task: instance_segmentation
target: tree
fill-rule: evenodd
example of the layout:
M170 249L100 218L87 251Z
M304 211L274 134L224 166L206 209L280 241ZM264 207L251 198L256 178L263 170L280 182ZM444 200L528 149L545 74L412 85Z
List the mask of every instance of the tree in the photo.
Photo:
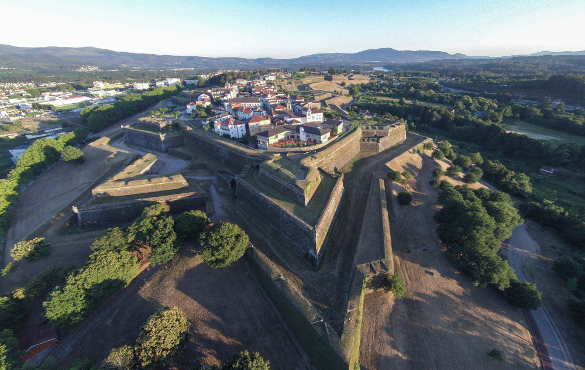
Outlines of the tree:
M25 317L21 300L17 299L12 296L8 294L0 295L0 331L7 329L11 329L15 330L19 328L19 325L24 321Z
M189 239L196 238L205 228L210 222L209 218L203 211L197 210L193 210L182 213L175 218L175 222L174 226L177 233L180 238Z
M68 163L75 164L80 164L84 162L84 152L79 149L69 145L65 146L61 153L61 156L62 160Z
M180 245L176 242L177 236L174 227L174 220L171 216L167 214L162 205L158 204L145 208L141 216L135 220L133 224L129 227L128 231L136 236L136 238L150 247L153 253L149 256L149 261L154 264L164 264L170 261L178 250Z
M462 170L462 168L461 167L457 165L452 165L454 166L450 166L447 170L446 173L449 177L456 178Z
M106 234L93 242L91 247L93 251L110 251L119 252L129 250L131 246L131 243L134 238L134 234L128 233L117 227L108 229Z
M470 156L469 157L473 163L478 166L481 166L483 163L483 159L480 153L478 152L477 152L470 154Z
M26 259L30 261L46 257L50 254L50 243L45 242L44 238L33 238L35 239L20 242L16 244L10 253L13 258L18 261L19 260Z
M468 173L464 175L464 182L468 183L469 184L476 183L483 175L483 171L478 167L473 167Z
M511 280L510 287L505 290L506 296L508 300L513 306L529 310L536 310L542 306L541 293L537 289L535 285L531 283L522 283L517 280Z
M432 156L434 158L440 160L444 158L444 153L439 149L437 149L433 151Z
M470 157L463 155L459 155L454 161L453 163L459 166L464 170L465 170L469 169L472 165L472 161Z
M187 319L177 307L170 308L166 307L159 310L152 315L142 327L135 346L135 354L138 365L143 368L164 366L170 364L181 352L188 340L189 336L189 323Z
M352 85L347 89L349 90L349 94L355 97L359 95L359 89L356 85Z
M412 193L405 191L401 192L397 195L397 197L398 203L403 206L409 205L412 202L413 198Z
M134 349L133 345L124 345L124 346L112 349L109 354L107 358L103 362L102 369L121 370L128 370L134 368L136 364Z
M206 229L200 236L200 242L203 248L202 259L209 265L214 268L224 267L234 262L243 256L249 241L248 236L239 226L221 221Z

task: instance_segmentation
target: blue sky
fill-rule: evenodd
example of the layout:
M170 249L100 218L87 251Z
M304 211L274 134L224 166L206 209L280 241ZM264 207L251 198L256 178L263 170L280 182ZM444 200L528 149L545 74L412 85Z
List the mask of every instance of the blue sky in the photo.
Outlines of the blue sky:
M436 50L480 56L497 56L530 53L545 50L558 51L585 50L585 0L507 0L464 1L414 0L410 1L382 0L348 1L280 1L231 0L207 2L195 0L96 0L92 1L64 0L1 0L0 43L18 46L91 46L121 51L178 55L260 57L287 58L322 52L355 52L367 49L389 47L400 50Z

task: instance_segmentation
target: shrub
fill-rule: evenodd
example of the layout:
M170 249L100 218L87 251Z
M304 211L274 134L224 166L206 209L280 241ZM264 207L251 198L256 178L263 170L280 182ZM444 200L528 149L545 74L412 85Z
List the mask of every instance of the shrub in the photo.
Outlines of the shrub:
M434 177L429 181L431 182L429 182L432 187L438 187L440 183L439 177Z
M530 310L536 310L542 306L541 293L537 289L535 285L531 283L522 283L517 280L511 280L509 288L505 289L505 293L509 303L518 308Z
M4 276L14 271L15 271L18 266L18 265L16 262L12 261L6 265L4 269L2 269L1 275Z
M574 258L570 256L563 256L554 261L553 269L559 276L565 280L568 280L572 278L580 278L585 275L585 261L582 259Z
M402 175L406 180L410 180L412 177L411 173L407 171L403 171L402 174Z
M141 328L140 333L135 346L135 354L138 365L142 368L167 365L175 359L177 355L181 352L188 340L189 334L189 323L184 315L177 307L172 308L163 308L154 313Z
M136 359L135 358L134 347L131 345L124 345L124 346L112 349L109 354L107 358L103 362L102 369L125 370L135 368Z
M30 261L45 257L47 257L50 253L50 244L45 242L43 238L34 238L34 239L17 243L11 251L11 255L15 260L19 260L26 259Z
M499 361L499 362L503 362L503 352L495 348L487 352L487 355L493 359Z
M248 244L249 240L248 236L239 226L225 222L219 222L214 225L205 229L200 238L200 242L203 248L202 259L209 265L215 268L227 266L242 257Z
M401 173L398 171L391 170L388 172L388 176L392 181L397 182L402 182L403 180Z
M198 210L192 210L183 213L177 216L174 223L175 229L177 233L180 238L188 239L192 239L198 236L205 228L211 222L205 212Z
M397 299L401 299L405 297L406 291L404 281L402 277L397 274L389 276L384 285L383 288L387 293L392 292Z
M84 162L85 160L83 151L79 149L69 145L68 145L66 146L65 146L61 153L61 156L62 160L68 163L75 164L80 164Z
M269 361L262 358L259 353L253 353L252 355L247 351L243 351L231 357L227 360L222 363L219 368L213 368L211 369L224 370L270 370Z
M413 198L412 193L405 191L401 192L397 195L397 197L398 203L403 206L409 205L412 202Z

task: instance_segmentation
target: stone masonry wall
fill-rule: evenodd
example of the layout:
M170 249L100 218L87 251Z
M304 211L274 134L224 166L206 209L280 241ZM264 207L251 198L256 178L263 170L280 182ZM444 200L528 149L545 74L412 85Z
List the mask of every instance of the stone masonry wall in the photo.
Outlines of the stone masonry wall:
M360 140L362 136L362 132L361 128L357 128L356 131L350 134L337 143L321 152L318 156L308 159L306 165L316 167L320 167L329 172L333 172L341 168L355 156L360 150Z
M245 200L261 214L272 225L290 240L296 246L310 255L316 260L318 259L316 247L315 230L314 228L299 218L291 214L267 197L261 193L243 179L238 179L237 188L237 192L238 196Z
M394 273L394 263L390 229L389 216L388 205L386 193L385 180L383 179L379 179L380 195L381 214L380 221L382 225L383 238L385 257L385 263L388 271L392 274Z
M92 190L92 196L110 196L114 197L141 194L171 190L183 189L188 189L189 186L186 180L182 176L174 181L169 181L149 184L131 185L125 185L118 187L97 187Z
M315 191L310 192L307 194L299 187L295 184L291 184L282 179L277 176L273 175L267 171L260 167L259 178L277 189L284 194L292 198L296 202L305 206L308 204L311 198ZM316 189L320 183L320 175L317 181L310 185Z
M158 203L163 205L170 213L181 213L185 211L204 206L209 198L208 193L196 193L190 192L177 195L163 197L147 198L132 201L118 202L99 205L88 205L80 207L76 212L78 217L78 222L81 227L104 227L131 222L141 214L144 208Z
M183 145L183 137L180 133L168 134L162 134L139 130L129 127L124 127L124 141L127 143L162 152L167 152L169 148L177 147Z
M328 232L337 212L340 202L344 192L343 178L344 178L343 174L339 177L338 177L330 195L329 199L315 227L316 233L316 249L317 255L320 255L321 249L327 237Z
M183 131L186 145L195 147L206 154L216 158L226 165L233 169L236 172L240 172L243 167L248 163L249 157L238 151L210 140L200 137L187 131Z

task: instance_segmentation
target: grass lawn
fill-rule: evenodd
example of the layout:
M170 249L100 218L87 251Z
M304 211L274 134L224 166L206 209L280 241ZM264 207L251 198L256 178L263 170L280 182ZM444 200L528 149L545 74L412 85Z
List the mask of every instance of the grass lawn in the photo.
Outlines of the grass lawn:
M283 194L273 187L267 184L258 177L259 169L253 168L244 179L258 190L270 198L288 211L311 225L316 224L328 200L336 180L325 173L320 172L322 179L318 188L307 206L300 205L287 196Z
M63 106L57 107L56 106L54 110L57 111L67 111L78 108L85 108L83 107L89 106L93 104L92 102L82 102L80 103Z
M550 142L553 147L557 146L564 143L578 143L580 146L585 145L585 136L578 136L560 131L539 126L515 119L509 119L504 122L506 131L520 133L535 139L542 139Z

